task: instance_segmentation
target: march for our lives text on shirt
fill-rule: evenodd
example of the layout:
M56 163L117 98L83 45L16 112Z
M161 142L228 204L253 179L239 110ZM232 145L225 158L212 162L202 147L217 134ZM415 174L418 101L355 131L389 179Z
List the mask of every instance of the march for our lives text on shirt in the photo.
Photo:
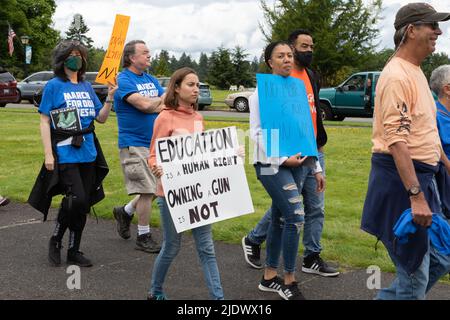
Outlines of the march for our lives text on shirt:
M139 82L136 86L138 90L139 94L143 95L141 96L152 97L157 97L159 94L159 92L154 83L143 83L139 84Z
M63 94L67 107L77 107L80 117L95 117L96 115L95 108L93 100L88 92L84 91L74 91L70 92L64 92Z

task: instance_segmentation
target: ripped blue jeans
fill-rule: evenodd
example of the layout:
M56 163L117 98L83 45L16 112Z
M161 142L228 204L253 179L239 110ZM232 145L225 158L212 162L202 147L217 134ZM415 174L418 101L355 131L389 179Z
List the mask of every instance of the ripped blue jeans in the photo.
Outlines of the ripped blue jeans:
M304 180L303 187L301 191L303 197L305 212L305 221L303 235L304 257L314 253L320 253L322 249L320 242L321 240L324 222L324 192L316 192L317 184L312 168L303 168ZM260 245L266 240L272 214L270 207L255 227L249 232L247 236L250 241L255 244ZM323 152L319 152L318 159L323 170L322 174L325 175L325 161Z
M296 269L296 263L299 245L300 233L304 223L304 209L301 196L302 189L305 177L304 167L291 168L280 166L275 174L267 174L267 165L258 163L255 166L257 177L260 181L272 199L272 203L271 210L272 214L266 242L266 266L274 269L278 269L280 256L282 253L283 259L284 271L288 273L293 273Z

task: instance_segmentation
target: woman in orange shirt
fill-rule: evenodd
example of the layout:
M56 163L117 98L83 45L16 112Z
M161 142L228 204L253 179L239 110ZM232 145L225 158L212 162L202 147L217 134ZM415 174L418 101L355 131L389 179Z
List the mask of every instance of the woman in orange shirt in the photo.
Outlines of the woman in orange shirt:
M157 193L162 222L164 239L161 250L157 257L153 268L150 292L148 298L150 300L165 300L163 289L163 284L170 265L178 253L181 245L181 233L178 234L173 223L163 191L160 178L163 173L161 167L156 165L155 141L159 138L191 133L204 130L203 119L202 115L197 112L197 103L199 92L199 80L195 70L188 68L181 68L172 75L166 94L165 103L166 107L159 115L155 121L148 163L153 172L158 179ZM205 225L191 230L195 241L196 247L202 266L211 299L223 300L223 292L212 238L211 225Z

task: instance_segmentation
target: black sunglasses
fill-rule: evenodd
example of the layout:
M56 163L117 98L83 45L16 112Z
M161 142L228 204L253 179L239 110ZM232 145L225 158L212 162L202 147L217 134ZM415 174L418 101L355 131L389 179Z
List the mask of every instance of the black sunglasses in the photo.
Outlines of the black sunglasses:
M413 25L416 26L424 25L429 26L432 30L436 30L439 29L439 23L437 22L418 22L413 24Z

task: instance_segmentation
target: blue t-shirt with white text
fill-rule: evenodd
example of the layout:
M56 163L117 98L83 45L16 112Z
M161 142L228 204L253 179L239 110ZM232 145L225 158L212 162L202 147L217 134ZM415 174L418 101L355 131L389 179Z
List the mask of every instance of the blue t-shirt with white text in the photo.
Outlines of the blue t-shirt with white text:
M437 108L437 124L442 145L442 146L447 157L450 158L450 112L438 101L436 102Z
M92 121L97 117L102 105L89 82L83 81L76 84L69 81L65 81L58 76L48 81L44 89L42 99L39 108L39 112L50 117L50 111L57 109L69 107L76 107L78 111L82 128L87 128ZM69 144L67 145L57 146L58 163L62 164L67 163L83 163L95 161L97 154L92 133L83 135L84 140L80 148L74 147Z
M125 100L128 96L134 93L138 93L149 98L161 96L165 92L156 78L146 73L138 75L125 68L117 77L118 90L116 92L114 98L114 105L117 117L118 125L118 142L119 148L123 148L131 146L136 147L150 147L150 144L153 132L153 125L158 113L151 114L142 112Z

